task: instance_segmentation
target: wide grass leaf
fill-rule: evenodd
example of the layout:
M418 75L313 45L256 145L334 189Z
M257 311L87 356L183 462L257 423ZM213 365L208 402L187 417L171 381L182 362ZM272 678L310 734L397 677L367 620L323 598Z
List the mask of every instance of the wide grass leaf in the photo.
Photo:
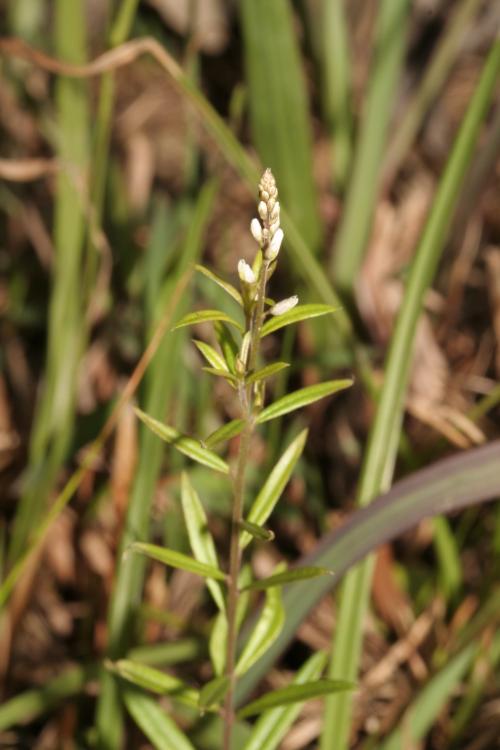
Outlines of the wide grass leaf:
M306 304L304 305L298 305L288 312L278 316L270 318L262 327L261 332L261 337L264 337L277 330L288 325L328 314L332 314L341 308L323 304Z
M205 446L208 448L212 448L224 441L228 440L242 432L245 426L245 420L241 419L235 419L223 425L212 433L203 441Z
M148 543L134 542L129 546L128 551L139 553L169 566L191 572L206 578L222 581L226 581L226 576L218 567L201 562L175 550Z
M192 485L187 474L183 472L182 476L181 497L182 508L192 551L195 557L199 562L207 564L215 568L219 567L214 541L208 527L207 517L199 497ZM225 612L224 596L219 584L209 579L207 585L220 611Z
M259 424L284 415L349 387L353 384L353 380L349 379L328 381L303 388L279 399L267 407L257 416L256 421Z
M248 704L237 712L238 718L242 719L250 716L258 714L267 709L276 707L289 705L298 702L303 702L307 700L343 691L355 689L356 685L351 682L343 680L334 680L324 679L297 685L293 685L267 693L260 698Z
M253 728L252 733L242 750L276 750L279 746L281 741L298 716L302 707L303 702L296 702L290 705L266 710L259 718ZM319 679L327 662L327 654L320 651L312 655L297 672L292 684L300 684Z
M264 579L253 581L242 590L264 590L273 586L280 586L291 582L310 579L325 575L331 575L332 571L324 567L308 566L291 569Z
M159 705L157 701L138 689L127 689L122 692L122 696L129 713L156 750L196 750L184 733L178 728L174 722Z
M281 590L277 586L266 590L266 600L259 618L237 662L236 671L236 675L243 675L270 647L279 635L283 626L284 620L284 611L281 596Z
M309 430L305 429L297 436L287 448L275 466L261 489L248 514L246 521L261 527L271 514L283 491L303 451ZM252 537L248 532L243 531L240 538L240 543L243 549L251 541Z
M223 321L232 325L242 332L243 328L241 324L236 321L223 311L208 309L186 314L171 330L176 330L183 327L204 322Z
M105 665L108 669L122 678L140 687L161 695L171 695L181 702L197 708L200 696L198 691L193 689L188 686L181 680L173 676L167 674L148 665L143 664L127 659L121 659L115 662L106 661Z
M246 383L250 384L261 381L279 372L287 367L289 367L289 363L283 362L276 362L265 366L262 368L256 371L246 378Z
M223 289L239 304L243 307L243 302L242 297L240 293L234 286L227 282L207 268L199 264L196 264L195 269L201 273L211 280Z
M164 424L150 416L138 408L134 410L143 423L163 440L172 445L179 451L193 460L210 468L225 474L229 473L229 468L226 462L216 454L201 445L199 441L183 435L174 428Z

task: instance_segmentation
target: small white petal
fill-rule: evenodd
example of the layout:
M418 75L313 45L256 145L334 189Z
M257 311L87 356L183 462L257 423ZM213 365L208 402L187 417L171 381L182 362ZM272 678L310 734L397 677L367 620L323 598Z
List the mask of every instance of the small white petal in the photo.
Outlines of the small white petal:
M256 282L256 278L254 273L251 267L247 264L245 260L241 259L238 263L238 274L241 281L247 284L252 284Z
M261 245L263 240L262 227L259 220L255 218L251 221L250 228L251 234L259 245Z
M277 229L277 230L272 238L268 248L267 249L265 254L267 260L271 261L275 260L278 255L284 237L284 233L281 229Z
M293 296L285 299L279 302L272 307L269 311L273 316L277 316L282 315L287 312L293 308L297 305L299 300L297 295L293 295Z
M258 211L259 215L263 221L267 219L268 215L267 205L264 201L260 201L258 205Z

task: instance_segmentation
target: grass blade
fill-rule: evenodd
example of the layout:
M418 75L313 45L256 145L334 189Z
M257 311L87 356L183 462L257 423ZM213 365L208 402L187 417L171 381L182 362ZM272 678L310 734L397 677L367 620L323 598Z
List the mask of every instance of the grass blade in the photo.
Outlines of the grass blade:
M255 372L246 379L247 385L257 382L261 381L268 378L286 368L290 366L288 362L275 362L270 364L263 367Z
M265 590L273 586L280 586L289 583L314 578L325 575L330 575L333 573L329 569L321 567L308 566L306 567L299 567L276 574L264 579L253 581L244 587L241 591L260 590Z
M277 586L266 590L266 601L259 618L237 662L235 673L240 676L246 673L251 666L267 651L279 635L283 626L285 616L281 596L281 590Z
M171 718L167 715L153 698L139 690L126 688L123 692L123 697L127 710L137 724L156 750L196 750L184 733L179 729Z
M166 673L147 665L143 664L127 659L121 659L116 662L107 661L104 666L115 674L139 687L149 690L160 695L171 695L181 702L194 707L198 707L199 695L198 691L188 687L183 681Z
M262 487L249 512L246 520L255 525L262 526L271 514L283 491L303 451L308 433L306 428L295 438L285 451L271 472L263 487ZM241 532L240 543L242 548L246 547L253 537L247 532Z
M351 379L328 381L303 388L279 399L264 409L258 415L256 419L256 423L260 424L284 415L333 394L345 389L351 386L353 382Z
M226 575L217 567L200 562L184 554L174 550L148 543L134 542L129 546L129 551L138 553L160 562L166 565L194 573L203 577L213 579L219 581L226 581Z
M192 550L197 560L217 568L219 567L214 542L209 530L206 515L198 495L192 486L187 474L183 471L182 479L181 501L185 521ZM225 612L224 596L219 585L209 580L207 585L220 611Z
M241 306L243 306L243 300L239 291L232 285L202 265L196 264L195 269L211 280L223 289Z
M338 311L340 307L335 307L330 305L318 304L307 304L303 305L299 305L283 315L269 319L263 326L261 332L261 336L264 337L281 328L290 324L324 315Z
M301 703L310 699L354 689L355 685L349 681L339 680L320 679L312 682L309 682L298 685L293 685L270 692L247 705L238 711L238 717L241 719L260 713L265 710L272 708L285 706L299 702Z
M223 425L208 436L203 442L207 448L212 448L224 441L228 440L242 432L245 426L245 421L241 419L235 419Z
M203 310L191 313L190 313L185 316L176 324L172 330L178 330L179 328L204 322L221 321L229 323L241 331L243 331L243 327L224 312L216 310Z
M225 461L216 454L201 445L199 441L182 435L176 429L164 424L150 416L136 407L135 411L137 415L141 420L150 430L164 441L172 445L178 450L193 460L214 470L226 474L229 472L229 468Z
M229 371L224 357L211 346L203 341L193 340L196 346L208 362L213 369Z

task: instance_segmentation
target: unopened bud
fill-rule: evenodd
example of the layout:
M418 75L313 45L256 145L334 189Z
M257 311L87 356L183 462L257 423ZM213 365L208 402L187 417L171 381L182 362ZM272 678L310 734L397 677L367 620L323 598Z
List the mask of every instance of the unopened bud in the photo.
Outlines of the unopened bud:
M279 220L280 214L280 205L278 201L277 200L272 208L270 216L272 222L273 221Z
M268 211L267 206L265 202L261 200L258 205L258 211L259 215L264 222L267 219L268 215Z
M241 281L247 284L255 284L256 280L255 274L250 266L245 260L241 259L238 263L238 274Z
M251 234L259 245L263 245L263 238L262 227L259 220L255 218L251 221L250 228Z
M284 236L283 231L279 228L275 233L270 242L269 246L266 251L265 255L267 260L271 261L275 260L278 255Z
M297 295L294 295L281 301L274 305L269 311L273 316L278 316L282 315L287 312L293 308L297 305L299 300Z
M280 225L280 222L279 217L274 221L272 222L269 228L270 230L271 235L274 235L277 231Z

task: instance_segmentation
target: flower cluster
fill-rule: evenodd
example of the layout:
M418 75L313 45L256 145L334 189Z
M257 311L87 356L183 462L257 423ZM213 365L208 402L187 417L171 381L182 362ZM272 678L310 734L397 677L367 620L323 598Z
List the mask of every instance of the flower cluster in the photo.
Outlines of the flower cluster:
M277 257L284 237L282 229L280 227L280 205L277 199L278 193L274 177L270 169L266 169L259 184L259 196L258 211L260 219L254 218L251 223L250 229L255 240L259 243L265 259L269 262L274 261Z

